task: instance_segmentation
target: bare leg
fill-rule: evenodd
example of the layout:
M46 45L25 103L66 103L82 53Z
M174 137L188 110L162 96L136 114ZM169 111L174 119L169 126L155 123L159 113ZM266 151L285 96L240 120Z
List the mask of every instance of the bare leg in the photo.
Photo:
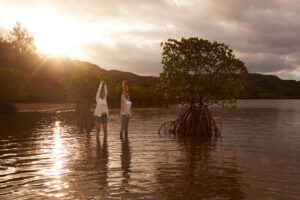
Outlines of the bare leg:
M96 139L99 140L100 128L101 130L101 124L98 122L96 122Z
M106 122L101 125L103 125L104 137L107 137L107 122Z

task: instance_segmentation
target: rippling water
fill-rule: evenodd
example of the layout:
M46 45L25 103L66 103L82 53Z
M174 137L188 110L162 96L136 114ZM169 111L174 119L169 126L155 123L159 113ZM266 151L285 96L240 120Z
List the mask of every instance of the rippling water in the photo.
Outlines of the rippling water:
M117 110L112 110L109 117L108 138L104 139L101 131L101 141L96 141L95 130L80 130L76 124L72 112L39 112L33 113L27 112L9 116L0 116L0 199L215 199L300 199L300 100L253 100L251 101L239 101L238 108L234 110L226 110L224 114L222 136L218 141L209 145L198 139L177 139L170 136L161 136L156 133L161 123L174 118L178 112L178 108L166 109L136 109L129 125L129 140L121 140L119 136L120 120ZM218 121L220 115L218 110L213 110Z

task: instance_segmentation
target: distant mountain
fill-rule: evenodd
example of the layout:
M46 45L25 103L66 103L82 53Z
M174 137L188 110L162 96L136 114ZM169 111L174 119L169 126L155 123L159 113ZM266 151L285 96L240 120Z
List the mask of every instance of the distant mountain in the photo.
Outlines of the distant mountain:
M264 75L255 73L251 74L251 73L246 76L245 81L246 84L244 93L241 96L241 98L245 98L256 99L256 98L263 99L283 99L290 98L294 99L295 98L299 99L300 97L300 81L290 80L283 80L273 75Z
M100 80L104 80L107 82L109 89L109 102L114 105L119 105L121 90L121 84L123 80L128 80L131 92L131 97L136 100L135 105L141 104L141 106L149 104L150 105L159 104L161 96L155 88L158 78L150 76L140 76L133 73L114 70L106 70L90 63L67 59L59 59L54 58L50 59L40 59L34 60L30 64L22 65L20 60L16 66L9 62L0 64L0 102L74 102L76 98L73 92L78 88L72 88L75 83L86 82L81 86L84 87L83 92L89 92L91 101L94 101L94 96L97 90ZM76 77L77 81L74 80L74 74Z
M148 76L142 76L129 72L114 70L106 70L94 64L68 59L40 59L32 60L27 64L21 60L15 64L10 59L9 62L0 62L0 101L19 102L74 102L74 97L66 89L66 80L74 75L74 73L79 71L79 77L81 72L87 72L90 74L97 75L98 78L93 80L94 86L88 89L94 93L97 89L98 82L102 79L106 80L109 86L109 100L111 104L118 105L120 97L121 83L124 80L128 80L131 92L131 96L135 104L146 105L154 105L161 104L163 98L163 94L156 90L155 86L158 81L158 77ZM295 98L300 99L300 81L290 80L283 80L275 76L258 74L248 74L245 79L245 91L237 98L246 99L280 99Z
M274 75L265 75L254 73L249 73L245 78L245 91L238 97L244 99L278 99L295 98L300 99L300 81L290 80L283 80ZM55 65L47 65L43 68L48 70L47 74L53 73L55 68L59 68L61 75L56 74L62 77L67 75L76 67L87 69L104 76L108 82L114 85L120 85L123 80L128 80L129 84L133 86L138 85L147 88L155 85L158 81L158 77L150 76L142 76L129 72L120 71L116 70L106 70L96 65L87 62L75 61L69 61L61 62L63 66L59 67Z
M114 84L122 84L120 83L124 80L128 80L130 84L137 85L135 84L148 83L154 83L158 81L158 78L153 76L142 76L135 74L131 72L128 72L116 70L106 70L94 64L88 63L90 62L72 61L74 66L78 66L92 70L96 73L98 73L105 76L107 80L108 81Z
M249 73L245 78L245 91L238 97L244 99L285 99L289 98L294 99L300 99L300 81L290 80L283 80L278 77L274 75L266 75L255 73ZM132 84L142 84L140 83L148 84L152 84L158 82L158 77L148 76L141 76L133 73L114 70L105 70L100 68L103 74L106 74L110 81L117 83L119 83L123 80L128 80Z

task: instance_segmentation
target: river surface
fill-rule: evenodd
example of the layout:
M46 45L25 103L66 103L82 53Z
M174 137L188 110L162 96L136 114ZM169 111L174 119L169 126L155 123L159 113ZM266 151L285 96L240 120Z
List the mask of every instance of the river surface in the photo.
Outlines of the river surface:
M300 100L244 100L238 102L238 108L233 110L225 109L223 117L222 138L209 144L197 138L189 139L175 138L171 136L158 135L157 130L162 123L175 118L180 108L159 109L157 108L135 109L129 123L129 138L121 140L119 136L120 122L120 117L117 110L110 111L108 128L109 132L106 140L101 132L100 142L96 140L95 130L80 130L74 118L74 112L68 111L30 112L23 112L10 116L0 116L0 199L214 199L280 199L287 200L300 199ZM220 123L220 110L212 109L217 122Z

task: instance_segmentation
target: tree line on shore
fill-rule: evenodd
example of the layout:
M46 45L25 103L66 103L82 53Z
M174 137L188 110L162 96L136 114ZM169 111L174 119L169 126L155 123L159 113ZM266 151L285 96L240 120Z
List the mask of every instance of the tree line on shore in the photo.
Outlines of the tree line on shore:
M91 63L74 60L67 58L48 57L37 53L34 44L34 40L29 34L26 29L22 28L18 22L13 30L5 37L0 35L0 102L2 102L4 108L8 108L6 103L35 102L46 102L50 103L67 102L87 102L94 103L95 99L95 95L100 81L104 80L107 82L109 89L108 101L112 107L117 106L120 100L121 86L121 81L125 79L129 80L131 98L133 99L136 106L140 106L155 105L161 103L162 95L156 88L157 78L153 77L146 77L140 76L127 72L122 72L115 70L105 70Z
M15 110L10 103L31 102L47 102L51 103L72 102L85 102L94 103L97 89L100 80L104 80L107 82L109 89L108 101L111 107L119 106L121 89L121 81L127 79L130 85L130 92L131 98L135 106L151 106L160 105L177 102L176 95L166 97L164 92L158 89L158 77L144 76L139 76L132 73L113 70L105 70L91 63L74 60L67 58L57 58L44 56L37 53L34 43L34 38L30 36L27 30L23 28L18 22L11 32L5 36L0 34L0 110L9 112ZM282 80L275 76L270 76L258 74L247 74L244 83L244 90L237 98L251 99L268 98L300 98L300 82L291 80Z

